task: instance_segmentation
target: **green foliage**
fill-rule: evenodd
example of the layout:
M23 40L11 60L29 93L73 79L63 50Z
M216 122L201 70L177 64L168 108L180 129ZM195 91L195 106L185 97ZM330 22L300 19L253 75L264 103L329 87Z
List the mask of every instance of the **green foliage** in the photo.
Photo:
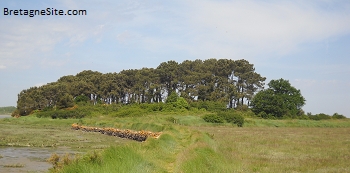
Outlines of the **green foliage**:
M189 105L187 101L183 97L179 97L177 93L176 92L172 92L168 97L166 101L167 106L166 104L165 110L172 111L176 110L173 108L180 109L188 109L189 107Z
M172 93L167 97L166 102L167 103L176 103L179 97L177 93L173 91L174 92L170 92Z
M75 103L80 103L81 102L86 103L90 100L87 96L83 95L81 95L77 96L74 100Z
M164 109L165 105L165 104L161 102L159 103L143 103L139 105L140 107L141 108L148 111L149 112L155 112L162 111Z
M207 114L203 116L203 118L206 122L215 123L224 123L224 118L220 116L217 114Z
M85 70L75 75L70 75L61 77L55 82L49 83L40 87L32 87L21 91L18 95L17 107L19 115L28 115L34 110L42 110L47 107L52 108L66 108L72 106L72 100L79 105L86 103L90 101L93 105L106 104L129 104L152 103L160 103L164 102L171 105L177 109L188 109L190 108L186 103L201 101L205 104L197 107L199 110L203 108L210 111L217 111L221 109L223 103L223 110L229 101L229 108L233 108L234 103L243 103L244 100L251 100L257 89L262 88L265 78L260 76L255 70L254 65L245 60L218 59L210 59L202 61L198 59L193 61L187 60L180 63L173 61L162 62L156 69L152 68L133 69L123 70L118 73L109 73L103 74L99 72L89 70ZM165 105L166 111L174 111L174 109ZM168 99L164 101L165 93L169 94ZM176 92L181 94L180 99Z
M277 118L281 118L285 116L294 117L299 116L301 111L301 107L305 104L305 98L301 95L300 90L298 90L291 85L288 80L280 79L278 80L271 80L269 84L269 88L267 90L263 90L257 93L253 99L251 104L252 110L255 114L259 115L260 112L264 112L268 115L270 114ZM260 117L266 117L263 113Z
M176 106L174 107L181 109L188 109L189 108L189 104L188 103L184 98L180 97L179 97L176 102L175 104Z
M199 110L204 109L208 111L214 112L223 111L227 109L226 107L226 103L222 102L206 101L195 101L197 102L192 102L190 105L191 107L199 109Z
M343 115L336 113L335 112L332 116L333 119L345 119L347 118Z
M243 105L239 105L235 108L238 110L243 111L248 111L249 109L250 108L246 105L244 104Z
M79 109L74 109L76 110L62 110L44 111L35 113L36 116L40 118L50 118L54 119L58 118L59 119L76 118L82 118L88 115L89 115L89 113Z
M146 115L148 111L144 109L143 110L140 106L136 105L126 105L128 106L123 106L119 109L118 110L118 111L112 113L112 116L119 117L136 117Z
M261 112L256 116L266 119L276 119L276 117L271 114L272 113L268 114L263 111Z
M326 114L322 113L314 115L308 114L308 117L312 120L328 120L332 118L332 117Z
M5 115L6 114L10 114L16 110L16 107L12 106L8 106L6 107L0 107L0 114Z
M64 108L73 107L74 105L73 97L69 94L67 93L63 95L59 100L57 104L57 108L62 109L60 108Z
M242 127L244 123L244 118L239 112L235 111L222 111L217 113L218 116L223 118L227 121L226 122L235 124L239 127Z

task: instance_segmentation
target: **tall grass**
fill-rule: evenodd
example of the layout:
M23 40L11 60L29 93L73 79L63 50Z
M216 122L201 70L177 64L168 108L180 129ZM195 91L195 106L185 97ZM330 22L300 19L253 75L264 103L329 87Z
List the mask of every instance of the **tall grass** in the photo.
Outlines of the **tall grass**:
M243 128L239 128L229 123L222 123L218 124L205 122L202 117L206 112L193 113L189 110L181 115L176 113L163 114L159 113L139 116L123 117L115 117L103 114L90 116L80 119L62 119L40 118L33 116L0 120L0 145L16 144L20 146L28 144L35 147L56 145L52 147L66 146L75 149L85 149L85 151L95 151L84 155L53 171L64 172L350 172L350 168L348 164L350 160L350 120L328 120L322 121L285 119L281 120L269 120L246 117ZM150 138L143 142L137 142L96 133L86 133L69 129L72 123L79 123L88 126L111 127L123 129L161 131L162 135L157 139Z
M329 127L333 128L346 127L350 127L350 119L345 119L325 120L316 121L314 120L306 120L292 119L272 120L264 119L250 118L246 118L244 126L247 127L325 127L329 128Z
M102 173L125 172L148 172L155 171L159 172L160 170L155 168L155 165L144 158L130 147L126 146L121 146L119 147L111 147L107 149L102 152L101 158L95 158L90 156L86 156L76 161L69 165L62 168L61 172L77 172L92 173L96 173L100 172Z
M350 167L348 163L350 160L350 143L349 128L284 128L262 127L241 128L217 127L192 127L196 130L199 130L211 134L218 145L216 153L222 154L227 162L234 167L232 172L350 172Z

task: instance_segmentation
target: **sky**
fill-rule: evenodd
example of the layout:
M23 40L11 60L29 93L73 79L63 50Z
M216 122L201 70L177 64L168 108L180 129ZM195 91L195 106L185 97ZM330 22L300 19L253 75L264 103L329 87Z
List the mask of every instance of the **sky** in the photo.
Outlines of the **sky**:
M101 0L87 0L83 1L73 0L30 0L1 0L0 5L0 106L16 106L17 96L22 90L56 81L62 76L75 75L84 70L98 71L103 73L118 72L124 69L156 68L161 62L174 60L180 63L185 60L206 59L215 58L220 59L247 60L254 65L256 72L267 78L266 85L270 80L282 78L288 80L295 88L300 89L307 102L303 108L304 112L333 114L337 112L350 118L350 0L344 0L241 0L193 0L159 1ZM47 8L61 10L87 10L87 15L72 16L68 15L39 15L32 17L25 15L5 15L5 7L9 10L46 10Z

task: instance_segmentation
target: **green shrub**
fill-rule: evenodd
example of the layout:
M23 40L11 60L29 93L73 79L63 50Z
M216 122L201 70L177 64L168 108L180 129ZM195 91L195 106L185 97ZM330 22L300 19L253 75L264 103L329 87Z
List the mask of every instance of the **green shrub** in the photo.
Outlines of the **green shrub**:
M223 112L219 112L216 114L220 117L224 118L227 121L225 122L236 124L238 127L242 127L244 123L244 117L239 114L239 112L233 111L221 111Z
M177 102L177 101L179 97L177 93L175 92L171 92L167 98L166 101L166 103L173 103Z
M256 116L266 119L268 118L268 115L263 111L261 112Z
M214 123L224 123L224 118L219 116L216 114L208 114L204 116L203 115L203 119L207 122Z
M59 99L56 106L60 109L63 108L73 107L74 106L73 97L69 94L65 93L67 94L65 94L59 98Z
M326 114L322 113L314 115L308 114L308 115L310 119L315 120L327 120L332 118L332 117Z
M299 116L296 118L303 120L309 120L310 119L309 116L308 116L304 114Z
M160 103L146 103L138 104L138 106L142 109L146 110L148 112L155 112L162 111L164 108L165 104L162 102L158 102ZM135 106L137 106L136 104Z
M268 119L277 119L275 115L274 117L274 115L270 113L268 114L263 111L261 112L257 115L257 116L261 118ZM282 118L281 116L280 118Z
M77 103L83 102L86 103L90 100L87 96L83 95L80 95L74 98L74 102Z
M202 109L206 109L204 110L215 112L222 111L226 110L226 103L222 102L208 101L200 101L202 100L198 101L191 102L190 106L196 108L200 110Z
M89 115L88 112L83 111L78 109L73 109L75 110L57 110L49 111L37 112L36 115L37 117L42 118L62 119L73 118L77 118L77 119L85 117L85 116Z
M317 114L321 120L331 119L331 116L328 115L323 113L319 113L321 114Z
M334 119L345 119L347 118L343 115L336 113L334 113L332 117Z
M238 105L236 109L242 111L248 111L249 109L247 105L243 104L244 105L241 104L239 105Z
M183 109L188 109L189 108L189 104L188 103L184 98L180 97L179 97L176 102L175 104L176 108Z

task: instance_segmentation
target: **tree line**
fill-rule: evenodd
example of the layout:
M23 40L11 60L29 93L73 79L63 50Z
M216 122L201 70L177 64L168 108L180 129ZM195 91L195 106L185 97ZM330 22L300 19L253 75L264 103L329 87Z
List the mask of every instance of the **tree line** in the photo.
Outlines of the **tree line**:
M16 107L12 106L8 106L4 107L0 107L0 114L11 114L14 110L15 112Z
M72 101L88 101L92 104L122 104L145 103L153 103L164 102L170 93L175 92L188 101L191 102L200 100L205 101L211 101L226 102L229 108L233 108L244 104L249 105L255 93L263 88L266 78L255 72L254 65L243 59L239 60L221 59L212 59L202 60L198 59L193 61L187 59L181 63L174 61L163 62L156 68L149 68L122 70L118 73L109 73L103 74L96 71L86 70L74 75L63 76L56 81L39 87L32 87L21 91L18 95L17 110L20 115L28 115L34 110L41 110L47 108L63 108L72 106Z

